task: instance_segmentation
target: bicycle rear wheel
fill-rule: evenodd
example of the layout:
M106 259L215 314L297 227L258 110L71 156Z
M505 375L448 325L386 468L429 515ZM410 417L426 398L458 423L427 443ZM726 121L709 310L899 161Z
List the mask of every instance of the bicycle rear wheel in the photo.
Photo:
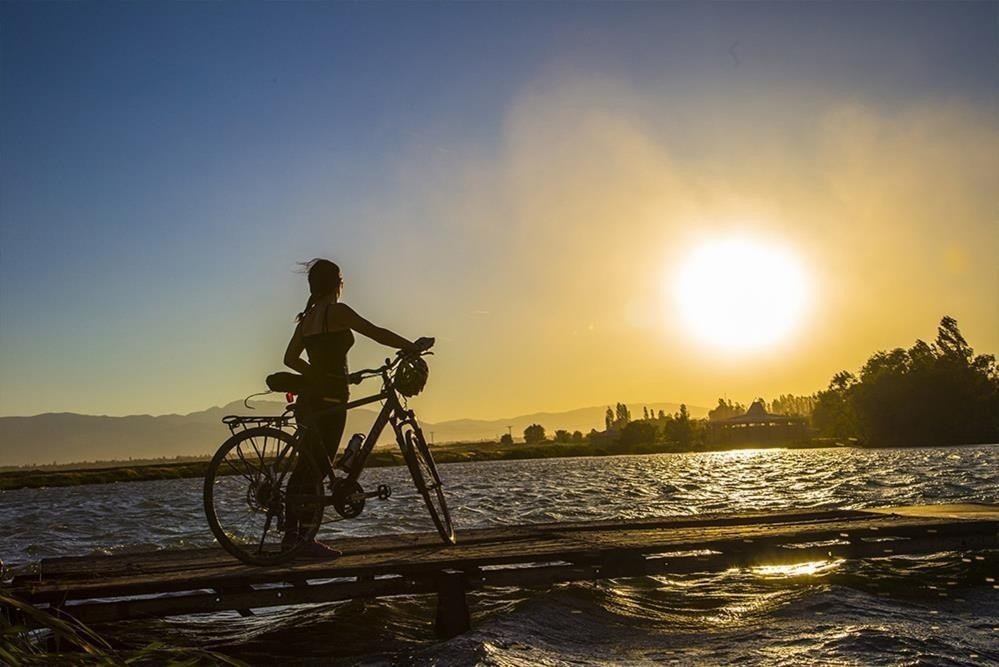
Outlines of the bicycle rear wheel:
M316 536L323 514L323 478L314 460L291 434L273 427L261 426L236 433L222 444L210 463L204 480L203 499L206 516L213 535L224 549L242 562L253 565L271 565L287 561Z
M409 428L404 427L404 444L402 452L417 489L424 499L434 524L443 541L448 544L455 544L455 533L443 490L443 486L436 465L420 428L415 425L409 425Z

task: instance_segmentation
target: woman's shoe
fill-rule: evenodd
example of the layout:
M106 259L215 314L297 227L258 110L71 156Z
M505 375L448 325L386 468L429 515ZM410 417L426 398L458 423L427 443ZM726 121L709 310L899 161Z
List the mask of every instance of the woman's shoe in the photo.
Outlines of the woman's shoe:
M342 552L319 541L315 540L305 545L304 545L297 555L301 557L333 560L343 555Z

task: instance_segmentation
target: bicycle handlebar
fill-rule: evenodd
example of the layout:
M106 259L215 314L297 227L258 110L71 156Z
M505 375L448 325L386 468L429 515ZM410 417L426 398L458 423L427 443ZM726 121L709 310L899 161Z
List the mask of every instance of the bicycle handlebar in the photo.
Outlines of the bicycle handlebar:
M362 369L349 374L348 377L349 384L358 384L368 378L381 376L389 371L404 359L433 354L430 350L435 343L435 339L429 337L425 346L414 351L400 350L397 352L394 359L386 358L386 363L377 368L371 369Z

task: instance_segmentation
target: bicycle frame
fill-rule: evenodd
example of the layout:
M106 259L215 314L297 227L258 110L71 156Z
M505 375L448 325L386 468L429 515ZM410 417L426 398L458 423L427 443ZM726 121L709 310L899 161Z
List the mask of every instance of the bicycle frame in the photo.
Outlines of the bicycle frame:
M367 461L386 425L391 424L395 433L397 442L401 449L406 443L401 429L406 423L418 430L414 412L403 407L395 390L390 381L387 370L379 373L383 380L383 388L379 393L321 410L309 416L308 421L313 422L320 416L348 410L384 400L382 408L372 425L362 446L346 477L342 481L347 482L348 488L356 483L364 469ZM317 463L321 464L324 477L334 479L333 461L326 456L321 456L322 461ZM315 428L315 424L301 423L301 427L306 429Z

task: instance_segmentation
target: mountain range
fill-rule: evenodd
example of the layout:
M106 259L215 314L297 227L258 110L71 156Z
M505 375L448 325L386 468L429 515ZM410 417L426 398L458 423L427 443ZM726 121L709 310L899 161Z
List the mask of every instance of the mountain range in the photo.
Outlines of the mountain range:
M228 414L281 414L286 404L272 401L258 401L253 404L256 410L249 412L240 400L226 405L188 414L114 416L102 416L71 413L47 413L31 416L0 417L0 466L138 459L211 454L230 433L220 420ZM556 429L577 430L587 433L593 428L602 429L607 406L593 406L562 412L542 412L501 419L459 419L433 423L421 422L425 433L436 442L495 440L509 428L518 440L527 426L534 423L543 425L551 435ZM376 414L374 410L358 408L349 412L346 433L367 432ZM673 413L680 408L677 403L651 403L630 405L633 414L640 413L644 404L651 410ZM689 406L692 417L705 416L707 409ZM382 440L392 440L390 430L382 435Z

